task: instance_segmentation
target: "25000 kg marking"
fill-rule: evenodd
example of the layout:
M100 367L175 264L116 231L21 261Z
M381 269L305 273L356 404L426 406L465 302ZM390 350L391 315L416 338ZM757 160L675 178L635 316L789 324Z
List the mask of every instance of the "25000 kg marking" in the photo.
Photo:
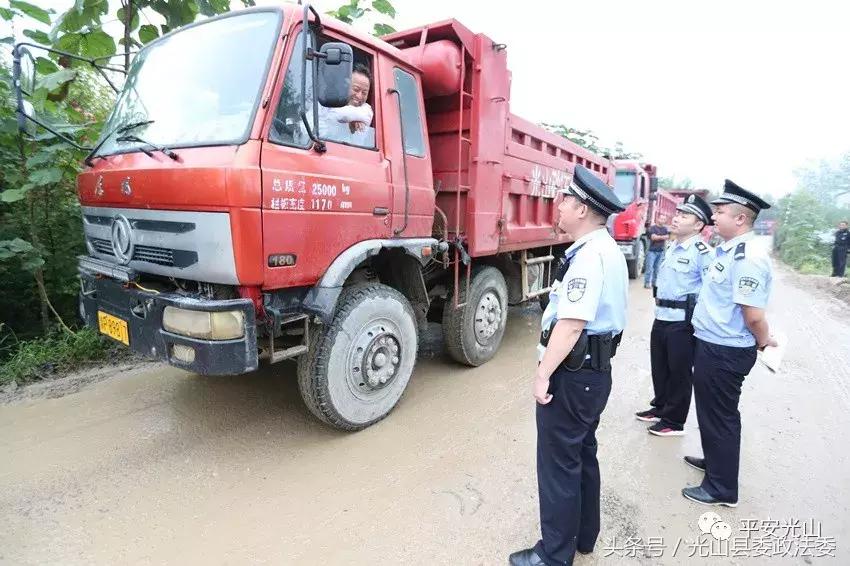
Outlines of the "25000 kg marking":
M313 183L311 189L311 194L314 196L326 196L333 197L337 196L337 186L328 184L317 183Z

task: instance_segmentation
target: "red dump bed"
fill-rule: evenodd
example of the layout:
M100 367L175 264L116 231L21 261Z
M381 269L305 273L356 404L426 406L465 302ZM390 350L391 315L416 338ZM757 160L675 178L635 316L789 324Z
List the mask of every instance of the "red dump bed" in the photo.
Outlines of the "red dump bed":
M404 51L407 57L423 70L423 86L432 159L438 215L445 214L445 228L450 237L459 234L473 257L570 241L565 235L555 235L554 227L557 191L569 184L576 163L588 167L611 186L616 172L607 160L510 112L511 74L507 67L506 48L483 34L475 34L454 19L393 34L383 39Z

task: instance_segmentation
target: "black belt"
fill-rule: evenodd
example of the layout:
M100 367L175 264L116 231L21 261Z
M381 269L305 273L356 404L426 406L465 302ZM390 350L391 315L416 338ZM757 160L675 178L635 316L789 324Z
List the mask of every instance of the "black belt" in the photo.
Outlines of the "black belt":
M660 307L665 308L679 309L686 310L688 307L688 302L685 300L675 301L677 300L660 299L656 299L656 305Z

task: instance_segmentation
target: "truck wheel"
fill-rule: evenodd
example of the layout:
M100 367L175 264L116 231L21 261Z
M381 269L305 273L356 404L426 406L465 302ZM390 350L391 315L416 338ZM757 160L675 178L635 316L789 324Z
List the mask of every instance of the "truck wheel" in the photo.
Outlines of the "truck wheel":
M645 258L645 245L642 240L638 240L635 242L634 251L635 259L627 260L628 277L632 280L639 278L644 266Z
M504 334L507 318L507 285L500 271L496 268L489 266L473 270L468 299L465 306L459 309L454 309L454 299L450 291L444 310L442 329L445 344L449 354L455 361L472 366L479 366L490 360L498 350ZM460 302L464 302L466 289L465 278L460 281Z
M311 334L308 354L301 356L298 362L298 379L301 395L310 412L322 421L334 427L348 431L360 430L380 421L392 411L405 391L416 361L418 344L417 326L413 310L407 299L396 290L383 284L366 283L344 289L337 303L337 311L331 324Z

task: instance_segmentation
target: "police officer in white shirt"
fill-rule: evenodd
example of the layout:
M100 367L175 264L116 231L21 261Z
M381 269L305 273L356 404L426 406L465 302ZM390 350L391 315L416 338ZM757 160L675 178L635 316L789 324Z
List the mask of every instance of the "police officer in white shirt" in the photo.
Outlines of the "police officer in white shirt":
M690 408L695 341L691 320L704 277L713 258L713 250L700 239L704 227L711 224L712 207L698 195L690 195L677 209L677 213L672 222L671 233L676 239L669 244L664 254L657 278L655 320L652 327L650 342L650 358L654 395L650 409L635 414L638 420L654 423L647 431L655 436L679 436L684 434L684 425Z
M716 257L710 267L695 309L693 324L697 340L694 363L693 388L704 458L685 456L685 462L705 473L700 486L683 488L682 493L684 497L701 504L735 507L738 502L741 421L738 406L744 379L755 365L757 350L777 343L771 338L765 312L772 285L772 268L767 249L751 244L754 221L760 210L769 208L769 204L757 196L726 179L724 193L711 203L717 205L713 217L717 233L725 241L715 249Z
M573 237L574 242L567 250L543 316L539 360L533 386L537 415L537 469L542 537L535 547L513 553L509 559L513 566L554 565L571 565L577 550L582 553L592 552L600 530L600 479L595 431L611 390L611 363L626 321L628 275L624 257L606 229L606 218L625 209L609 187L586 168L576 165L573 179L559 205L558 227Z

